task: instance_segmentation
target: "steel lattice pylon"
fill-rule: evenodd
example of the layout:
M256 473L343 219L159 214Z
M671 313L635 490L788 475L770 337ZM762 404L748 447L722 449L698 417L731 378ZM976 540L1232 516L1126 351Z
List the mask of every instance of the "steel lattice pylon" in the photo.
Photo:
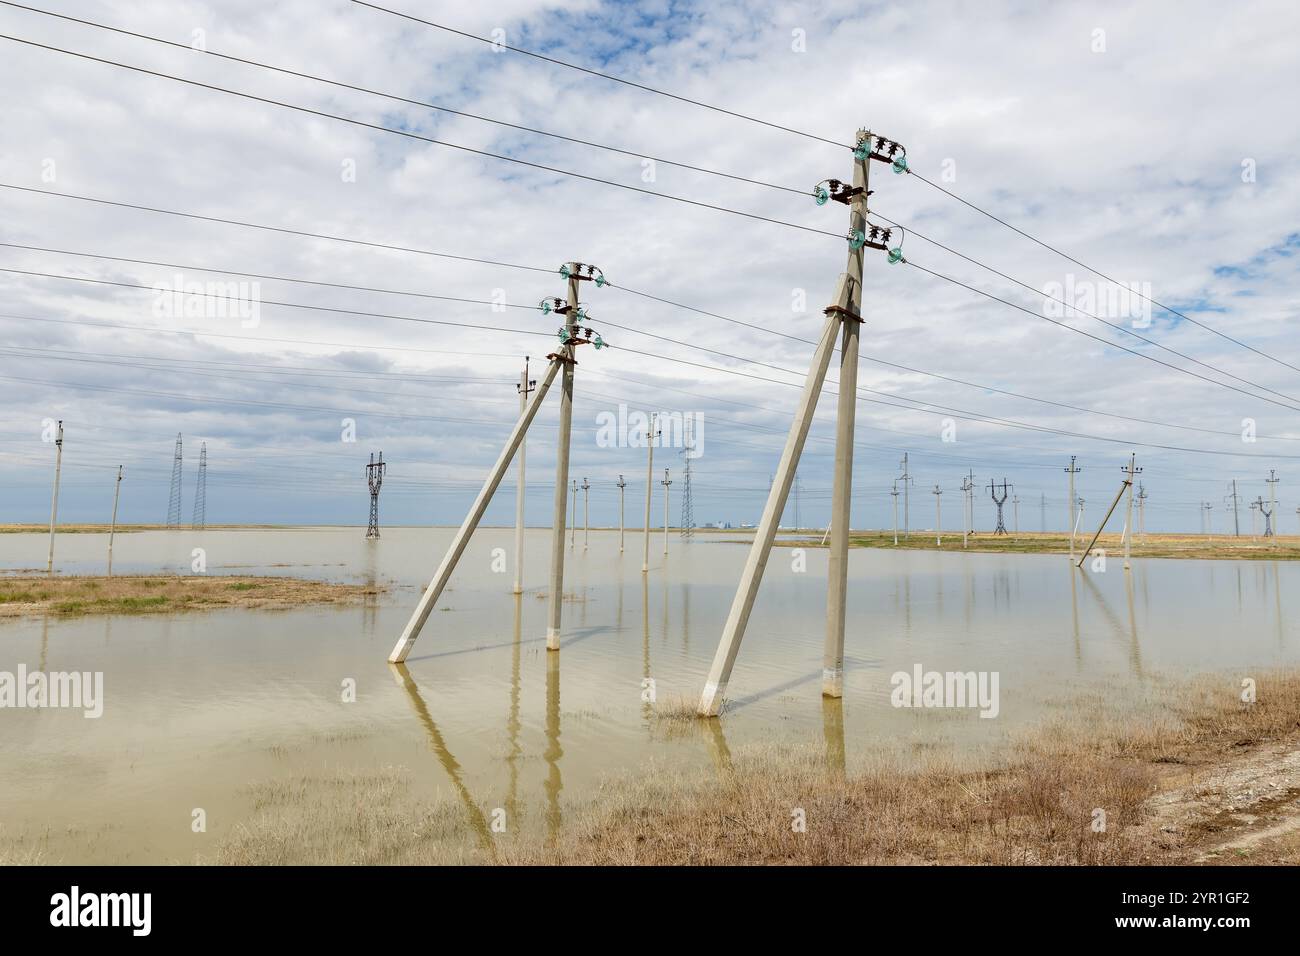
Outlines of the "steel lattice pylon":
M371 453L370 463L366 467L367 482L370 494L370 514L366 538L379 538L378 499L386 467L380 451L376 462L375 454Z
M171 477L168 510L166 524L167 528L179 528L181 517L182 476L182 435L178 433L175 445L173 468Z
M206 471L207 465L206 442L202 442L201 446L192 520L192 530L204 530L206 522Z
M685 447L682 453L685 460L682 505L681 509L680 534L683 538L693 537L695 526L695 521L693 507L692 472L691 462L695 451L693 433L693 421L689 416L685 428Z
M991 497L997 508L997 520L996 527L994 531L995 535L1005 535L1008 533L1005 527L1004 518L1004 505L1008 495L1008 485L1005 478L1001 486L1001 498L997 496L995 483L991 479L989 487Z

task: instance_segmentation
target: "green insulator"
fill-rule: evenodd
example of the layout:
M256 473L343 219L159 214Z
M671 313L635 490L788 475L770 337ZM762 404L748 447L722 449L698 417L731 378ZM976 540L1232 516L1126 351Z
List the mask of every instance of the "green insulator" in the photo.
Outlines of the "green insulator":
M593 342L595 349L599 350L605 347L602 337L597 333L594 338Z
M901 174L906 172L908 168L907 160L905 155L899 155L892 162L892 169L895 174Z
M567 279L570 277L571 273L569 266L570 265L566 263L559 268L559 273L563 278Z
M888 262L891 264L895 264L903 260L903 253L901 247L896 247L888 252Z
M584 307L579 306L576 311L575 318L578 322L584 321L587 317Z
M860 230L854 230L849 234L848 239L851 248L855 250L861 249L865 245L866 237L864 233Z
M547 299L540 302L540 308L543 314L549 314L552 310L552 304L551 300Z
M558 339L562 344L568 341L569 336L567 328L561 327L557 332Z
M602 272L596 276L595 280L595 284L598 288L604 286L608 284L608 280L604 276Z
M825 187L819 186L814 191L814 196L816 204L820 206L824 205L829 201L830 195L828 190Z
M871 140L869 136L856 146L853 151L854 158L859 161L866 160L871 152Z

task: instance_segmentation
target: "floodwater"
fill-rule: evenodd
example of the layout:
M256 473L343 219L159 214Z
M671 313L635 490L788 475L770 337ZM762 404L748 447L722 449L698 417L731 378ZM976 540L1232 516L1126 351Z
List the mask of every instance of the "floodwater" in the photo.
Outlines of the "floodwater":
M1074 572L1061 556L962 553L851 551L843 702L823 702L820 691L826 552L775 549L732 679L726 715L676 731L652 715L647 677L659 702L698 698L748 548L740 533L683 540L653 535L649 574L641 574L641 534L629 532L621 554L617 531L594 531L567 553L564 639L559 653L545 650L548 530L527 534L524 596L512 596L513 573L496 569L514 558L512 529L486 529L477 534L403 670L385 659L452 534L451 529L392 529L372 543L357 528L119 533L114 571L190 573L193 549L204 548L208 574L286 574L387 585L389 591L366 605L274 611L230 610L147 616L0 619L0 670L99 671L104 674L104 714L96 720L69 709L0 709L0 845L38 846L49 862L193 862L255 814L254 785L319 773L403 769L419 797L459 807L470 839L497 807L522 807L527 824L562 829L567 809L591 799L603 781L667 766L711 771L748 744L787 743L822 748L836 762L887 746L907 754L941 746L962 753L996 753L1011 733L1089 699L1122 704L1185 674L1216 673L1231 681L1300 659L1300 636L1292 606L1300 587L1300 563L1141 560L1126 575L1114 557L1105 572ZM893 708L891 674L924 670L998 672L999 715L986 720L975 710ZM69 534L59 537L55 564L64 573L103 573L105 535ZM43 568L47 538L34 534L2 534L0 572ZM206 833L191 830L195 807L206 812ZM344 701L347 681L355 681L355 701Z

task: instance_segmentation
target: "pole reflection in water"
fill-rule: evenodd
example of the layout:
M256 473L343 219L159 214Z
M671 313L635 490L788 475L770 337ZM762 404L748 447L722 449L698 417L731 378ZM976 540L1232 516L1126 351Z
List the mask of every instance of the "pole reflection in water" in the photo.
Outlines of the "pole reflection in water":
M444 739L405 664L389 662L388 666L393 674L397 685L403 689L417 717L424 728L432 750L450 778L453 788L464 805L467 820L485 849L495 854L495 847L486 819L463 782L461 768L447 746Z
M563 787L559 762L563 752L560 741L561 731L560 690L560 663L558 654L551 653L546 655L546 712L545 725L546 747L543 754L547 767L547 776L544 784L547 806L547 827L549 837L553 840L557 837L561 822L561 812L559 798Z
M649 694L643 692L650 686L651 674L650 651L650 630L648 612L648 578L642 575L642 617L643 657L642 710L644 719L648 721L653 717L653 709Z
M724 779L730 778L734 773L734 767L731 754L725 736L721 719L715 716L700 719L699 723L703 725L711 756L720 777Z
M514 594L514 621L509 708L506 728L508 742L507 761L508 775L507 805L508 819L512 824L519 819L517 798L518 790L518 760L522 753L519 737L521 728L520 716L522 627L522 609L523 593Z
M846 759L843 712L843 698L822 697L823 722L823 731L825 739L827 763L831 770L839 774L845 773Z
M1138 677L1142 677L1142 663L1135 629L1125 628L1104 597L1091 579L1091 573L1081 572L1083 581L1108 622L1113 634L1129 648L1129 657L1132 673ZM1130 608L1132 600L1131 588L1129 594Z
M1073 631L1076 665L1077 670L1082 671L1082 660L1077 593L1077 575L1081 573L1071 561L1069 565Z

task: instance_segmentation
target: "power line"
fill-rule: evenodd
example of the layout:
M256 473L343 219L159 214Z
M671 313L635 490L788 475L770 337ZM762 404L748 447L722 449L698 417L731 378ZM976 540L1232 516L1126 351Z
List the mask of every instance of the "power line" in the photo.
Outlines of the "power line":
M479 156L585 181L614 187L650 196L838 239L845 239L841 234L693 199L615 181L434 138L407 130L397 129L219 86L188 79L34 41L0 34L2 39L123 69L282 108L449 148Z
M1175 315L1200 328L1294 371L1300 371L1300 368L1218 330L1121 283L1104 273L1017 227L923 176L909 168L907 172L928 185L1022 236L1110 283L1128 288L1130 292L1171 314Z
M198 52L221 59L358 92L505 128L615 153L660 164L804 196L810 195L810 189L785 186L691 164L648 155L644 152L609 145L513 123L477 114L283 67L252 59L221 53L207 49L196 50L192 45L126 29L99 22L36 8L6 0L0 0L0 4L180 49L189 53Z
M851 148L840 142L682 96L612 75L594 70L538 53L470 34L448 26L359 0L352 0L360 5L467 38L490 44L496 48L503 49L631 87L767 127L842 148Z

